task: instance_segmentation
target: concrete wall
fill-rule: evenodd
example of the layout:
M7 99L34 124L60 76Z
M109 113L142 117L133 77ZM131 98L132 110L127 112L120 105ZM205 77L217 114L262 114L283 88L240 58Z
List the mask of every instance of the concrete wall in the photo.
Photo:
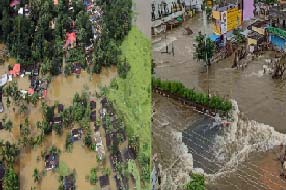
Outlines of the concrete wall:
M254 19L254 8L255 10L254 4L254 0L243 0L243 21L252 19L253 17Z

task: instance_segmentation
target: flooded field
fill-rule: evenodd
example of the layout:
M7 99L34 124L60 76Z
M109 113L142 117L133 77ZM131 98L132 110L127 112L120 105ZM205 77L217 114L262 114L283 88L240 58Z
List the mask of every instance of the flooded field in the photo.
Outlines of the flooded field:
M157 110L153 124L153 141L154 147L153 152L163 156L165 153L170 159L163 159L162 164L165 164L166 174L172 182L173 189L179 189L179 179L171 175L167 167L179 154L175 151L170 151L176 148L175 141L168 146L169 138L171 131L174 137L179 133L186 148L185 150L191 154L192 161L191 165L195 168L200 168L199 171L205 173L209 182L208 189L251 189L282 189L286 189L286 182L280 178L280 163L277 159L277 144L286 143L286 130L285 126L286 120L286 80L273 80L270 75L263 74L263 65L270 54L268 53L251 62L243 72L232 68L233 58L232 57L210 66L208 76L202 63L193 60L193 54L195 50L193 46L195 36L200 31L204 31L201 17L195 17L187 22L184 26L190 26L194 33L190 36L183 35L183 26L170 32L165 36L158 36L153 39L153 57L156 63L155 76L165 79L181 81L185 86L206 92L210 87L210 93L234 99L237 104L234 123L228 128L216 126L214 120L201 116L195 116L190 108L186 109L174 101L155 95L153 99ZM175 49L175 56L160 53L165 50L165 46L173 44ZM180 164L174 171L184 170ZM206 32L211 34L211 25ZM162 131L164 123L169 123Z
M110 162L98 163L96 153L89 150L84 146L83 142L78 142L74 143L73 147L72 152L66 152L65 149L64 140L68 132L67 130L63 136L53 135L48 137L41 147L30 150L21 152L21 156L20 167L21 170L20 175L20 179L21 189L25 190L29 190L33 186L40 190L46 190L48 186L50 190L51 189L57 189L59 186L59 176L58 172L50 171L45 171L44 166L44 162L41 156L42 151L46 150L52 145L54 145L61 150L60 157L60 165L62 164L68 168L71 173L74 169L76 172L76 185L78 189L86 189L91 190L100 188L99 184L95 185L91 185L86 177L89 175L91 168L98 168L98 173L100 173L106 168L111 166L106 165ZM33 172L36 167L40 171L44 171L46 173L39 184L35 184L33 178ZM110 187L115 187L115 182L111 181L112 182Z
M26 148L21 150L19 157L20 158L15 167L19 173L21 190L29 190L34 186L37 190L58 189L60 184L59 179L59 173L62 171L46 171L44 167L44 160L41 155L53 145L55 145L60 151L60 166L62 165L65 170L69 169L69 172L76 171L76 183L77 189L82 189L91 190L100 188L99 183L95 185L91 185L87 177L90 173L91 168L97 168L97 172L98 176L102 175L106 168L109 168L112 175L113 176L109 160L98 163L97 155L96 153L87 149L82 140L74 143L73 146L72 152L67 152L65 149L65 142L66 136L71 130L66 128L61 136L57 135L53 132L52 135L45 136L45 139L42 145L32 148ZM90 98L98 101L96 94L100 92L100 87L108 86L112 80L117 76L117 68L113 66L108 68L103 68L101 74L95 74L91 75L86 72L82 72L79 76L73 75L66 77L62 75L57 76L52 79L47 90L47 98L39 101L35 106L30 103L29 102L26 113L20 113L19 108L12 100L10 107L7 107L7 98L3 96L3 102L5 110L0 116L0 119L9 119L13 122L13 127L11 131L3 130L0 131L0 139L4 141L10 141L16 144L20 137L20 124L23 124L26 118L29 120L29 126L32 134L36 135L39 131L36 126L37 122L43 119L41 107L41 102L44 101L49 105L53 105L56 103L60 103L66 106L71 105L75 93L81 93L88 90ZM30 81L27 76L14 78L12 79L17 81L17 84L19 89L27 90L30 86ZM10 58L5 64L0 66L0 75L7 73L9 64L12 65L16 63L15 59ZM34 183L33 172L37 168L42 177L39 183ZM115 180L110 177L110 184L109 186L112 190L116 188ZM103 142L106 150L104 129L100 129ZM97 107L97 117L99 117L99 107ZM106 157L109 157L109 153L107 153ZM93 123L91 123L91 127L93 127Z

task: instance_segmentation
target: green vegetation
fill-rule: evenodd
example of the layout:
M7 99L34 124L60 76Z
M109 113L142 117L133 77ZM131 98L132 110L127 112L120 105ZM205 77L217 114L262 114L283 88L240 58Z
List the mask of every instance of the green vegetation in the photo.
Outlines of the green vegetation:
M192 174L191 179L191 181L185 185L184 190L205 190L205 181L204 176L196 174Z
M136 184L135 185L136 189L140 189L139 190L141 189L140 178L140 174L138 168L136 167L136 163L132 160L131 159L128 163L128 172L134 176Z
M59 167L57 170L57 172L58 172L60 176L65 176L69 175L70 171L70 170L65 162L61 161L60 160Z
M128 140L135 136L139 136L139 142L140 146L138 156L145 159L141 159L139 169L132 170L146 171L150 170L151 144L150 117L151 119L151 91L150 87L151 83L151 56L150 52L151 46L150 42L137 28L133 27L126 38L123 42L121 48L123 57L125 57L130 66L130 70L125 79L119 78L115 80L116 88L110 88L107 95L109 100L113 102L116 110L122 117L126 126ZM150 184L150 171L146 175L143 179L144 179L145 184ZM151 189L147 185L145 189Z
M194 91L194 90L186 88L181 82L175 81L167 81L169 80L164 81L160 79L155 79L154 77L152 81L152 85L154 88L158 88L180 96L199 105L206 106L212 109L220 110L224 112L228 112L232 109L232 105L231 101L215 96L210 97L206 94Z
M9 119L6 121L5 122L3 125L4 129L9 131L10 132L11 132L13 125L12 121Z
M94 65L93 72L99 73L102 66L117 65L120 61L120 57L121 53L120 46L125 37L128 33L131 28L132 20L132 0L113 0L112 3L107 3L106 0L97 0L97 5L99 5L104 13L102 19L103 20L101 37L100 38L95 45L94 58Z
M73 147L72 137L70 133L68 133L66 137L65 148L68 152L71 152Z
M90 149L92 149L93 144L92 139L92 135L91 137L92 134L90 129L88 129L86 134L84 138L84 144Z
M4 143L1 140L0 142L0 160L5 162L7 166L8 165L12 165L16 159L17 155L18 157L19 152L19 148L16 146L18 145L12 144L9 142L8 141Z
M240 29L234 29L233 34L235 37L236 41L240 44L240 43L244 43L246 40L245 36L242 34L241 35L242 30Z
M89 178L90 184L95 185L96 184L98 179L97 178L97 173L96 168L92 168L90 172L90 174Z
M39 182L41 178L40 173L39 175L39 170L36 168L35 167L33 174L34 182Z
M12 166L11 165L5 173L3 181L3 190L19 190L19 180L17 175L14 170Z
M195 57L199 60L203 60L204 61L209 65L212 63L210 62L214 54L215 49L215 45L214 42L211 41L210 38L205 39L206 37L205 35L201 34L201 32L200 31L198 36L196 36L196 43L197 41Z

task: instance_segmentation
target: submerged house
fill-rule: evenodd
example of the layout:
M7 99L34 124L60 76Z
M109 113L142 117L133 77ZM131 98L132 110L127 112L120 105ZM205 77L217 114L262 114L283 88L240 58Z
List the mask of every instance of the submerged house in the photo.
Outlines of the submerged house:
M59 164L59 155L56 153L50 153L46 155L45 158L45 166L46 170L50 170L56 168L58 168Z
M96 111L92 111L90 114L90 119L92 122L96 122Z
M64 111L64 105L62 104L58 104L58 113L60 113Z
M213 24L213 31L218 37L220 39L224 42L224 45L226 45L227 38L230 38L231 34L232 34L233 30L240 28L242 24L242 13L241 6L237 4L227 4L225 5L217 5L213 8L212 12Z
M75 178L73 174L72 174L68 176L66 176L64 177L63 182L64 190L73 190L77 189L75 187Z
M285 52L286 50L286 9L283 9L279 6L275 6L270 9L270 25L267 29L268 35L269 33L269 40L276 50L283 51Z
M92 110L96 109L96 102L92 100L91 102L90 100L90 109Z
M81 139L82 137L83 132L81 128L73 128L71 131L72 140L73 142Z
M100 187L103 188L107 186L109 186L109 179L108 175L104 175L106 176L101 176L99 177Z
M267 22L265 21L257 21L248 27L248 28L250 31L247 36L247 40L248 50L252 53L255 51L260 50L262 45L267 42L266 31L267 26Z
M54 117L53 120L53 124L56 125L61 125L63 120L62 121L62 117L58 116L60 117Z

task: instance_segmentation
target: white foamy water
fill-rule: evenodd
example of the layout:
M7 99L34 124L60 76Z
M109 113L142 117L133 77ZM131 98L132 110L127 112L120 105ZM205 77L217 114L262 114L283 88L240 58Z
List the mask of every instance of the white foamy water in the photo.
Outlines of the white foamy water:
M161 172L162 178L162 186L161 184L162 189L167 190L171 190L182 189L183 185L190 181L190 172L194 172L193 163L193 158L191 152L190 154L187 147L188 146L183 143L182 138L182 132L172 131L172 134L173 138L169 140L172 142L173 146L171 147L178 156L169 167L170 168L166 168ZM202 170L197 170L200 171Z
M213 177L220 175L225 172L231 169L234 169L238 162L243 162L247 158L250 153L261 151L267 151L272 149L276 146L286 142L286 135L278 132L274 130L274 128L268 125L244 118L242 113L240 112L236 101L232 101L234 107L232 115L233 117L233 121L229 126L224 129L223 135L218 136L215 138L215 142L213 146L214 152L216 157L221 163L225 163L221 170Z
M264 74L264 70L260 70L257 72L253 72L251 73L246 75L246 77L262 77ZM268 70L267 71L268 73Z

